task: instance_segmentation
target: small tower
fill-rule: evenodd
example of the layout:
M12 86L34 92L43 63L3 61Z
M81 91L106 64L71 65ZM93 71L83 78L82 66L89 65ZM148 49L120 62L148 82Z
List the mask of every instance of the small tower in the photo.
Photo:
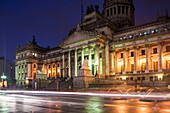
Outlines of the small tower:
M121 28L129 26L133 26L135 24L134 19L134 13L135 9L133 4L133 0L105 0L103 7L104 7L103 11L103 15L113 22L118 28Z

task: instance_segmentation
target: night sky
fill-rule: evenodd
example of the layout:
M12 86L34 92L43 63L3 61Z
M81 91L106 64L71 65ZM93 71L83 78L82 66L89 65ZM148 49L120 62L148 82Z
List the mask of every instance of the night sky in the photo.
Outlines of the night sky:
M26 45L28 41L32 40L33 35L35 36L38 43L38 45L45 47L49 46L52 47L58 46L64 38L66 38L70 29L76 27L77 24L80 23L80 13L81 11L80 0L0 0L0 57L5 55L8 60L15 60L15 53L17 46L21 46ZM135 9L135 19L136 25L143 24L155 20L157 16L157 12L164 13L165 15L165 9L167 8L170 15L170 0L134 0ZM100 6L100 10L102 10L104 0L84 0L84 9L86 9L87 5L96 4Z

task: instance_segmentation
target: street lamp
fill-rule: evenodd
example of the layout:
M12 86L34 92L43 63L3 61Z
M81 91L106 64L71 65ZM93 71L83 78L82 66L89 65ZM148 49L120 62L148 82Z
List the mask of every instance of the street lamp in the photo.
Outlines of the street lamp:
M2 88L4 88L4 80L8 77L4 75L6 74L2 73L1 80L2 78Z

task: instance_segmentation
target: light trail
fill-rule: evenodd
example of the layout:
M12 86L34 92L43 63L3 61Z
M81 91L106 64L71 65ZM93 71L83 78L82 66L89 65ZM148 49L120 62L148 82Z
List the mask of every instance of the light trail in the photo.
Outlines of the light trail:
M107 97L115 97L130 98L143 98L141 99L148 98L155 98L153 99L157 98L166 99L170 99L170 97L169 93L164 93L160 94L160 93L158 94L156 93L148 95L138 93L136 94L119 94L107 93L103 93L87 92L65 92L49 91L34 91L18 90L0 90L0 93L15 93L26 94L24 95L29 94L38 94L49 95L51 94L56 95L54 94L58 95L56 94L65 95L73 95L88 96L92 96Z

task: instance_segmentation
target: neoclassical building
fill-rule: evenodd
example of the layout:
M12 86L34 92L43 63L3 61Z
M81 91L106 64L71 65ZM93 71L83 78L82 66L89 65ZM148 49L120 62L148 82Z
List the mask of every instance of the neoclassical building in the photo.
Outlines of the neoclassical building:
M35 37L27 45L17 48L16 55L16 78L19 85L24 85L26 80L36 80L38 73L44 73L47 78L56 77L80 77L78 72L81 67L83 63L84 59L88 59L88 63L93 76L101 78L110 78L120 80L127 80L131 81L138 80L148 81L159 80L163 80L163 77L169 75L170 73L170 19L167 14L163 16L160 16L155 20L149 23L144 24L135 26L134 19L135 9L133 4L133 0L104 0L104 8L101 14L99 11L97 6L92 7L88 7L82 23L77 25L77 27L70 30L68 36L59 46L52 48L46 48L38 46Z

